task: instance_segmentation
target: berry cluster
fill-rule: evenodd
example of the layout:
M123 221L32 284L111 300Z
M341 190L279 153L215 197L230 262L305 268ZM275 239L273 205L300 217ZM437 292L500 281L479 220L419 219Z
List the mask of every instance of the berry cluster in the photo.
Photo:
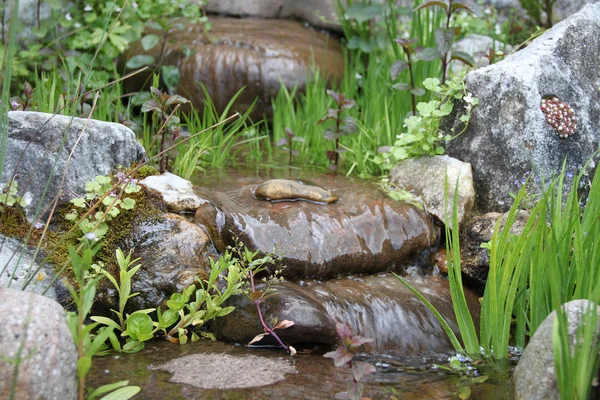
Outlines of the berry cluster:
M540 107L545 116L547 123L552 126L560 138L567 138L575 133L577 124L577 117L576 117L573 109L567 104L561 101L555 96L550 98L542 99Z

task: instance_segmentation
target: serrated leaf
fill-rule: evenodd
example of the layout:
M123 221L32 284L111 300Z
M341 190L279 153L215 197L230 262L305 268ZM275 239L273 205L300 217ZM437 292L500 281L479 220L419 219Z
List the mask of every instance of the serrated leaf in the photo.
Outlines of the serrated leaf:
M445 28L436 28L434 32L434 36L437 48L441 54L447 54L451 50L454 37L454 28L443 29Z
M441 54L439 50L435 48L431 47L427 47L429 48L422 48L416 51L415 52L416 57L420 60L425 61L433 61L441 58Z
M452 60L458 60L472 67L474 66L475 62L472 56L467 53L459 51L453 51L451 57Z
M395 81L400 73L405 69L408 68L408 64L406 61L402 60L396 60L392 65L390 69L390 76L393 81Z
M416 87L410 90L410 92L416 96L421 96L425 94L426 93L425 89Z
M347 18L359 22L366 22L377 17L381 15L383 11L383 5L378 3L372 4L359 2L355 2L350 7L346 8L345 13Z
M351 371L353 377L355 381L360 382L365 375L371 374L376 372L376 368L372 365L365 362L357 361L353 363Z
M332 140L333 141L339 138L341 134L340 132L336 132L332 129L327 129L324 133L324 138L328 140Z

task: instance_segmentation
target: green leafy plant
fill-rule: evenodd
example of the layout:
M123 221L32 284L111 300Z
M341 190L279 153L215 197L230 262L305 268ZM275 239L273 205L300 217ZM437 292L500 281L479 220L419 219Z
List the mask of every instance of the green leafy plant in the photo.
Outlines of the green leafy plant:
M259 251L252 252L244 245L242 258L249 275L250 285L250 291L248 295L252 302L255 304L259 320L263 328L264 332L255 336L248 344L252 344L261 340L266 336L272 336L282 348L288 352L293 357L296 353L295 347L285 344L277 334L275 330L281 330L289 328L295 324L293 321L285 320L278 321L277 319L273 320L271 327L266 323L261 308L261 303L278 293L270 290L269 286L264 290L257 290L255 283L255 274L259 273L266 270L265 265L274 263L273 256L267 255L258 259ZM239 247L235 250L240 251Z
M489 376L480 374L479 370L475 367L472 359L461 354L456 355L448 358L448 362L446 365L434 364L433 365L432 369L437 370L442 370L456 374L461 378L456 384L457 388L457 394L460 399L467 399L471 397L471 388L473 385L482 383L488 380Z
M153 320L147 315L156 310L153 308L141 310L137 310L131 314L125 314L125 308L128 300L136 296L140 293L131 293L131 282L133 277L137 272L141 266L141 264L133 266L139 259L131 260L131 251L126 257L121 249L117 248L116 253L116 257L119 268L119 281L109 273L104 271L105 275L111 282L117 291L119 300L119 310L111 310L118 317L118 324L109 318L96 316L90 317L94 321L107 326L103 329L110 329L109 338L113 348L116 350L127 352L136 352L144 348L144 342L154 338L154 331ZM126 337L126 342L122 347L119 340L113 332L120 331L122 337ZM104 354L109 352L108 348Z
M471 56L467 53L456 51L452 51L452 47L456 34L456 28L450 26L450 22L453 14L462 10L473 13L471 6L460 0L445 0L443 1L428 1L415 8L416 11L431 7L439 7L445 12L445 22L444 26L436 28L434 32L435 40L437 48L432 49L427 58L432 60L437 58L441 59L442 66L441 67L441 83L445 85L449 63L453 60L459 60L468 65L473 66L474 62Z
M22 196L17 196L18 189L18 185L17 181L13 179L8 185L4 184L0 184L0 212L4 211L5 207L11 207L15 206L15 204L21 207L27 207L28 203L27 199Z
M348 135L353 133L357 130L355 119L351 116L342 117L343 111L351 108L355 105L355 101L349 98L347 98L345 94L336 92L332 90L327 90L327 94L335 101L335 108L329 108L327 114L317 121L316 125L322 124L329 120L333 120L335 124L334 127L327 128L324 133L325 139L333 141L335 143L333 151L327 151L327 158L334 164L330 165L330 169L337 169L339 165L339 154L345 150L340 147L340 137L343 135Z
M386 169L392 168L396 162L409 158L427 155L436 155L445 153L444 147L437 143L451 140L453 136L439 131L439 126L441 118L450 114L453 109L453 102L462 98L466 105L465 112L459 119L465 124L464 130L469 121L473 106L478 105L478 99L472 97L471 93L466 93L462 82L458 80L448 81L447 85L442 86L437 78L427 78L423 83L424 87L432 93L434 97L429 102L421 102L416 105L418 115L408 116L404 121L407 131L397 136L397 140L392 146L379 148L379 154L374 157L374 162Z
M144 348L144 342L154 338L160 330L164 338L174 343L185 344L190 336L192 341L197 341L202 336L215 340L214 334L200 330L206 323L216 318L224 316L233 311L235 307L222 305L233 295L242 293L242 287L246 271L229 251L224 254L216 261L211 260L211 272L207 281L203 281L197 278L197 284L188 286L182 293L173 293L166 303L166 310L160 307L134 311L132 314L125 314L126 301L139 293L131 293L131 280L141 265L132 266L139 260L131 260L131 254L126 256L118 248L117 257L120 268L119 282L109 274L109 278L119 293L119 310L112 310L118 318L118 322L106 317L92 316L91 320L103 324L110 332L121 331L120 337L126 337L126 342L122 347L120 341L114 333L109 333L108 337L114 350L127 352L136 352ZM219 279L225 280L226 285L224 289L219 289ZM156 320L149 316L156 310Z
M590 302L582 313L580 322L572 339L569 334L569 324L565 310L561 306L557 311L557 315L553 327L553 354L560 398L571 400L591 398L592 383L597 375L600 364L600 339L598 333L598 325L597 304Z
M77 372L79 386L78 395L79 400L94 399L106 393L103 398L108 400L112 398L129 399L139 392L141 388L134 386L127 386L129 381L122 381L109 385L102 386L93 391L86 397L85 388L85 381L92 363L92 357L105 349L107 340L113 331L113 327L107 327L96 335L91 333L99 324L95 323L86 325L85 321L91 309L96 292L96 283L103 278L103 274L90 278L90 273L94 256L101 247L93 233L87 233L83 239L83 245L81 254L72 246L69 251L70 260L77 287L68 287L75 304L77 312L67 312L67 323L75 341L78 353Z
M347 391L335 397L354 400L361 400L364 390L364 383L363 379L366 375L377 372L375 367L368 363L360 361L354 361L354 355L358 348L364 344L371 343L373 339L364 337L359 335L354 335L348 326L338 322L336 325L336 329L341 342L335 351L325 353L324 357L333 359L335 366L339 368L344 367L349 367L351 372L352 378L348 383Z
M158 317L157 328L163 330L166 340L183 344L187 342L187 335L192 326L196 328L191 333L192 341L196 341L202 336L215 340L213 333L205 333L197 329L213 319L227 315L234 310L234 306L223 306L230 296L242 293L242 287L246 272L237 259L233 259L231 252L226 252L216 261L211 260L211 272L207 281L197 280L199 288L192 286L188 287L181 295L175 293L167 303L168 309L162 314L157 309ZM218 280L221 275L226 285L224 289L219 289Z
M151 87L152 99L145 102L142 106L142 113L152 112L152 117L154 122L153 126L160 126L159 130L149 147L151 148L157 137L161 138L156 152L159 156L159 171L162 173L168 169L168 156L164 151L166 147L171 147L167 141L167 137L170 136L170 142L174 142L181 138L190 137L189 133L183 130L180 122L179 111L179 106L189 102L184 97L177 95L172 95L163 92L155 87ZM155 75L155 83L157 83L157 78Z
M296 136L290 129L286 127L285 130L287 137L282 137L276 144L276 146L288 151L288 165L292 165L293 156L296 156L300 153L296 150L293 150L293 142L298 142L303 143L306 141L302 137Z
M78 226L84 234L94 231L97 237L100 238L104 236L108 230L108 225L105 223L118 216L121 210L132 210L135 206L135 200L129 197L122 197L126 194L138 192L141 188L134 179L126 178L124 175L116 178L121 183L116 186L113 183L113 178L106 176L96 176L95 180L85 184L86 195L82 197L75 197L69 201L75 207L69 213L65 214L65 219L75 221L79 216L77 209L89 209L101 200L101 204L97 209L93 216L87 216L80 221Z
M160 68L160 74L164 83L171 92L175 91L179 83L180 77L180 72L177 66L169 65L163 65L163 61L167 43L170 42L180 47L176 39L178 33L182 32L185 28L184 22L194 25L201 25L206 36L211 26L202 8L207 3L203 0L196 2L191 2L183 0L169 1L162 0L157 2L142 2L139 13L146 22L145 27L150 28L150 32L144 35L140 41L143 50L147 52L160 44L160 52L157 59L151 54L140 54L133 57L127 62L126 67L130 69L137 69L148 65L156 70ZM192 49L183 47L183 52L188 56L192 54Z

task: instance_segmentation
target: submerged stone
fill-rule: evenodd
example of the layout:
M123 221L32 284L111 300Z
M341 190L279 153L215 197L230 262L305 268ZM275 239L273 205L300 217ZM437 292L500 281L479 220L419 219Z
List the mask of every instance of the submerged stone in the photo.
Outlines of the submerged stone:
M328 190L316 185L312 185L299 180L274 179L265 182L257 186L254 192L255 197L259 199L263 199L271 201L285 201L306 200L318 203L333 203L339 199Z
M318 185L328 187L338 195L340 200L327 206L306 202L267 202L256 199L252 192L258 178L220 183L220 187L226 187L231 190L203 190L199 195L211 201L198 208L194 221L205 226L218 250L223 252L228 245L235 245L240 241L250 249L271 254L280 259L283 266L282 276L289 279L319 278L323 279L354 274L363 274L397 270L425 254L437 242L438 232L430 216L411 205L397 202L384 196L372 182L355 182L342 176L324 175L310 178Z
M263 357L253 355L235 356L224 354L193 354L171 360L164 364L148 367L153 370L164 370L172 373L171 382L182 383L205 389L210 389L214 388L223 389L248 388L269 385L284 380L286 374L296 374L297 370L288 360Z

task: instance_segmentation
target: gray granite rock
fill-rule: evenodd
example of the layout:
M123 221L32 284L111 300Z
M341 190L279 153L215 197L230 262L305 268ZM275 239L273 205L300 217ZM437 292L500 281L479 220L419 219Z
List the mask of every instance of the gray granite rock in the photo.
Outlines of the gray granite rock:
M506 211L512 203L509 192L518 190L517 185L530 170L539 178L548 179L559 172L566 158L566 171L577 172L598 147L600 134L600 71L600 3L584 7L582 11L556 25L524 49L495 64L469 73L466 78L466 89L479 99L480 104L474 108L471 121L465 133L448 143L448 154L471 164L474 172L475 187L478 195L477 204L481 212L496 211ZM559 137L556 130L546 122L546 118L540 107L542 99L554 96L572 108L578 120L575 134L564 139ZM456 114L444 120L442 124L447 129L453 127L457 133L463 127ZM460 103L454 109L461 109Z
M38 204L42 200L42 211L47 210L55 196L59 195L62 181L62 193L83 195L85 183L92 180L98 175L109 175L117 165L128 166L132 163L140 160L144 155L144 151L131 130L120 124L62 116L36 112L27 112L15 111L8 114L9 124L6 157L1 180L5 183L16 173L20 196L29 193L32 202L24 209L30 221L35 215ZM43 198L45 185L49 180L49 186Z
M48 264L40 265L39 261L40 257L34 263L34 257L35 249L29 246L23 246L21 242L15 239L0 235L0 288L5 287L10 287L16 289L22 289L26 282L30 281L25 290L41 295L46 290L45 296L57 301L62 304L66 304L70 299L70 295L62 279L57 280L51 287L50 284L55 276L52 265Z
M391 170L390 181L394 186L408 191L421 199L425 205L426 211L435 216L444 223L448 223L444 207L444 187L447 176L449 198L447 215L451 217L452 211L454 190L458 180L458 218L460 224L464 219L465 215L471 211L474 203L475 194L473 186L473 178L470 164L458 160L446 155L441 156L425 157L403 160Z
M514 400L556 400L560 399L558 388L553 351L553 327L557 312L553 311L540 325L529 342L514 371L512 382L514 389ZM591 307L595 307L597 313L600 317L600 308L587 300L573 300L563 305L568 319L568 331L572 346L575 342L575 335L585 313ZM600 318L598 318L597 334L600 335Z
M12 381L16 382L15 399L31 399L68 400L77 398L77 353L74 341L66 322L65 312L59 304L48 298L31 293L12 289L0 288L0 313L2 320L0 327L0 399L11 399ZM19 360L17 369L15 365L15 360Z

